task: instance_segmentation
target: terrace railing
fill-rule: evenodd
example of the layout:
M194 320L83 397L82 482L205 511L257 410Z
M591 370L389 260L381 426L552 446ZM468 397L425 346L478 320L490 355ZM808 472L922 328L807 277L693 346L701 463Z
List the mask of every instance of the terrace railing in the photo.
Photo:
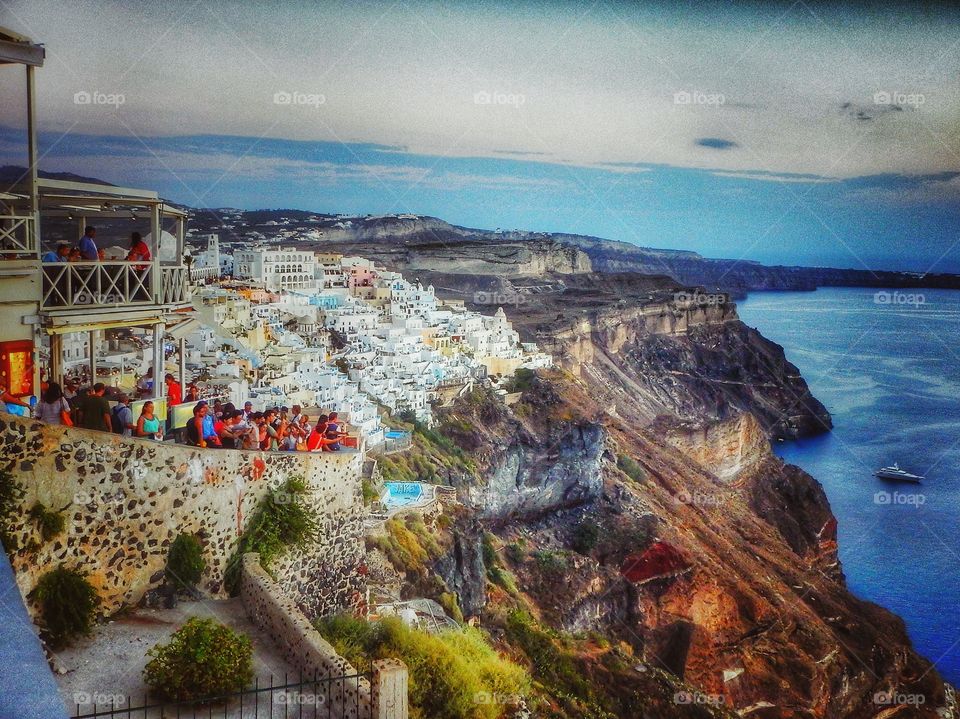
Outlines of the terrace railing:
M43 289L42 308L47 309L90 309L95 307L156 305L161 304L186 304L190 298L187 269L183 267L160 267L160 287L155 287L152 265L139 262L116 261L88 262L43 263Z
M37 242L35 221L33 216L27 215L0 215L0 254L34 255L37 251Z

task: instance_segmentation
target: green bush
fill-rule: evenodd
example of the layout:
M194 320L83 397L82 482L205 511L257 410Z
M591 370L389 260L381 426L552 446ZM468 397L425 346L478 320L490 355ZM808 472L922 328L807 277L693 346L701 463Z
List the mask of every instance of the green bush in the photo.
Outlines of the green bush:
M599 528L593 521L586 520L578 524L574 529L571 544L572 548L577 552L584 555L589 555L591 551L595 548L598 542L600 533Z
M630 457L626 455L619 455L617 459L617 464L618 468L634 481L639 482L645 481L646 477L646 473L640 464Z
M363 479L361 483L362 498L364 505L369 505L380 498L380 494L371 480L367 479Z
M516 564L522 564L528 554L526 548L521 542L512 542L506 546L505 553L510 562Z
M457 596L451 592L443 592L439 595L438 602L449 616L459 623L463 624L464 618L460 608Z
M289 478L281 488L272 490L261 500L239 542L236 551L229 561L226 572L226 587L234 594L238 588L239 574L242 557L245 553L254 552L259 553L261 565L269 571L272 562L290 548L303 546L319 532L319 520L317 512L303 501L307 486L301 477Z
M530 690L530 678L525 670L497 653L488 643L481 631L471 628L430 634L409 628L396 618L387 618L374 624L350 617L335 617L317 621L317 628L339 653L361 671L367 671L374 659L393 657L401 659L409 668L409 694L411 706L411 719L499 719L510 707L500 702L478 701L483 696L526 696Z
M209 699L242 690L253 680L252 660L253 652L250 639L211 619L192 617L175 633L167 644L157 644L146 653L150 658L143 671L144 681L159 697L176 701L191 701Z
M200 541L195 535L179 534L174 540L169 549L165 574L167 579L178 589L187 590L193 589L200 580L206 565L202 555L204 551Z
M65 528L65 517L59 512L50 510L40 502L36 502L30 510L29 517L37 523L44 541L49 541L54 537L63 532Z
M95 589L81 572L65 568L61 566L42 575L30 596L39 603L42 626L45 637L50 645L55 648L63 646L76 636L88 634L92 627L96 611L100 601Z

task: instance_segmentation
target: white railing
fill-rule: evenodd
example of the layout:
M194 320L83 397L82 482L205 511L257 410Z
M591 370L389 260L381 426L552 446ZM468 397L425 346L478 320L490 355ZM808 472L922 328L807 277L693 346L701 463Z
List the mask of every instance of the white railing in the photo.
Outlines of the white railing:
M26 215L0 215L0 253L33 254L37 252L37 242L34 217Z
M184 304L189 302L189 289L187 281L187 271L185 267L162 267L160 272L161 286L159 293L154 289L152 265L140 262L118 261L85 261L64 263L43 263L43 308L86 309L101 307L137 306L163 304Z

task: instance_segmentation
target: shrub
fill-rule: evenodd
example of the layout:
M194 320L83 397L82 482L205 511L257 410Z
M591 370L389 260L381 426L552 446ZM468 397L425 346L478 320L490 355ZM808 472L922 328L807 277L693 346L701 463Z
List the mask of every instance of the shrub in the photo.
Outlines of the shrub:
M626 455L619 455L617 459L617 464L618 468L634 481L639 482L643 482L646 477L646 473L640 464L630 457Z
M249 552L259 552L261 565L268 571L272 562L289 548L302 547L320 530L317 512L303 501L303 496L306 492L306 485L301 478L290 478L281 488L272 490L261 500L239 542L236 551L228 563L226 574L226 586L233 593L237 591L242 556Z
M379 658L394 657L404 660L409 670L409 692L412 719L498 719L505 708L498 703L477 701L478 695L491 694L526 696L530 689L530 679L525 670L497 653L487 642L484 634L472 627L430 634L409 628L397 618L387 618L374 624L350 617L335 617L317 621L317 628L336 650L360 671L368 670L372 661Z
M206 566L203 557L203 548L198 538L193 535L179 534L174 540L169 549L166 568L166 577L177 589L188 590L194 588L199 581Z
M457 596L450 592L443 592L439 595L438 602L443 608L446 613L457 622L463 624L464 618L458 602Z
M29 513L30 518L36 522L40 530L42 539L47 542L57 535L63 532L65 528L65 519L63 515L56 511L50 510L40 502L36 502L30 510Z
M600 533L598 526L593 522L588 520L582 522L575 527L571 544L572 548L577 552L584 555L589 555L591 551L595 548L598 542Z
M42 575L30 596L38 602L45 636L50 645L55 648L63 646L76 636L89 634L94 621L95 613L100 601L95 589L81 572L65 568L61 566Z
M364 505L369 505L380 498L380 494L371 480L367 479L363 479L361 483L362 498Z
M143 675L145 683L162 698L178 701L190 701L208 699L244 689L253 678L252 657L252 645L249 638L211 619L193 617L174 633L167 644L158 644L146 652L150 659L144 669Z

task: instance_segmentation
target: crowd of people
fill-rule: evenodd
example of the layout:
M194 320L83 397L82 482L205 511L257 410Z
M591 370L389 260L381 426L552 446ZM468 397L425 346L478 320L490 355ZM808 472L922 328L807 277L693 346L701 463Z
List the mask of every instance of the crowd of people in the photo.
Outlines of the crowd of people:
M77 245L73 246L63 243L59 244L56 249L46 252L41 259L44 263L54 263L90 261L102 261L106 258L104 251L98 248L96 242L96 228L92 226L87 226ZM149 263L152 258L151 251L139 232L132 232L130 239L130 245L125 259L129 261Z
M205 448L322 452L339 451L347 434L336 412L322 414L313 423L300 405L276 407L256 412L249 401L239 410L230 402L198 400L193 409L193 414L181 436L189 445ZM167 426L155 413L154 401L146 400L141 406L139 416L134 417L130 395L120 393L113 408L106 396L107 387L99 382L79 391L70 385L71 395L66 394L57 382L48 382L42 395L34 407L0 387L0 395L8 410L26 416L32 412L34 417L48 424L69 426L161 441L167 436ZM179 385L169 373L166 378L169 401L178 398ZM187 398L198 395L199 391L194 383L188 386Z
M202 399L194 406L192 419L188 421L186 434L188 444L201 447L290 451L340 451L341 440L348 435L342 428L337 413L321 414L313 425L300 406L272 408L262 412L253 410L252 403L248 402L239 410L231 403L216 403L212 406Z

